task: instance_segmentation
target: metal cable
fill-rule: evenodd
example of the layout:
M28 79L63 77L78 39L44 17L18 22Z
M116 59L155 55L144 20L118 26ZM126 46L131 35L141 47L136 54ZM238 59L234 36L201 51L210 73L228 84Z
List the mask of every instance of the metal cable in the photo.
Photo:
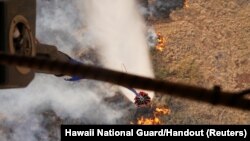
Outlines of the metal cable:
M29 57L19 56L4 54L0 54L0 64L7 65L16 65L30 68L35 70L44 71L48 73L54 74L58 74L58 73L72 76L73 75L86 78L87 79L91 79L108 82L126 87L138 88L142 89L155 91L160 92L163 94L177 96L194 100L201 101L218 105L222 105L232 107L248 110L250 110L250 99L248 99L244 95L250 92L250 90L245 90L241 92L234 92L236 93L228 92L222 92L219 86L215 86L213 90L208 90L210 89L203 88L165 81L157 80L149 78L128 74L98 67L81 64L75 64L65 63L57 61L53 61L41 59Z

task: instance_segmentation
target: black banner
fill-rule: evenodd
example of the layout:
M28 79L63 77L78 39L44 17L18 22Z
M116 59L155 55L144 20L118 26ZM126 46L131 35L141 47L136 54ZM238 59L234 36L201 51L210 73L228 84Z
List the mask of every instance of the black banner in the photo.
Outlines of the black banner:
M182 137L206 139L210 139L231 137L239 139L250 139L249 135L250 131L250 125L159 125L155 126L155 125L150 126L142 125L144 126L134 125L61 125L61 141L81 140L86 137L158 137L173 138Z

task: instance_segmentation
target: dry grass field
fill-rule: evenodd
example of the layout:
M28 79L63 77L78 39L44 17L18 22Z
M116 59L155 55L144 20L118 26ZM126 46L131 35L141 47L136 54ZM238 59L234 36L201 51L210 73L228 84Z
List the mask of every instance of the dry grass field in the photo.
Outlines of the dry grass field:
M185 7L171 12L169 20L158 22L152 22L157 32L161 32L167 40L166 47L163 52L152 51L152 58L156 76L157 78L175 82L179 82L203 87L207 88L211 88L215 85L220 85L224 91L235 91L250 88L250 0L188 0ZM184 99L167 96L158 98L169 106L172 112L169 116L162 117L166 124L250 124L250 112L221 106L214 106L198 102L191 101Z

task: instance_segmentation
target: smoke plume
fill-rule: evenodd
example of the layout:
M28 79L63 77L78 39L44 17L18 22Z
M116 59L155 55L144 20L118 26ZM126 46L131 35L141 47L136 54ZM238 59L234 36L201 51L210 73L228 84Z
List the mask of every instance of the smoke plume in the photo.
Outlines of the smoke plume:
M78 60L88 64L103 65L108 68L123 71L122 66L123 64L129 73L153 77L151 66L149 60L145 38L145 27L141 16L137 13L135 0L87 0L83 1L79 0L70 1L66 0L39 0L37 3L37 30L36 35L38 40L42 43L51 44L57 46L59 50L68 54ZM113 96L117 90L110 84L89 80L83 80L79 82L67 82L62 78L58 78L52 75L36 74L35 78L27 88L21 89L1 90L0 95L0 141L41 141L54 140L59 140L59 127L52 132L48 131L48 127L52 126L50 122L60 120L70 119L69 121L79 120L80 124L115 124L123 116L124 110L111 105L104 102L104 98ZM54 115L52 119L47 119L50 112ZM88 55L89 52L94 55Z
M154 77L150 61L147 43L146 32L146 27L142 16L139 12L137 4L135 0L95 0L84 0L77 5L86 6L81 10L86 21L87 25L87 31L90 33L94 40L94 43L100 52L100 57L104 67L119 71L120 71L143 76ZM131 100L133 100L134 96L132 93L125 88L121 88L124 94Z

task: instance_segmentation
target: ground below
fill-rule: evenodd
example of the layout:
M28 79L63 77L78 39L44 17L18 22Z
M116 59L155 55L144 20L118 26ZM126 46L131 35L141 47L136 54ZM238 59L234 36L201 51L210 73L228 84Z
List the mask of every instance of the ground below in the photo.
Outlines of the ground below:
M160 32L167 40L165 48L163 52L155 51L151 51L155 73L157 78L174 82L179 82L207 88L211 88L215 85L220 85L226 91L237 91L250 88L250 0L220 0L216 1L212 0L188 0L185 7L171 12L169 19L161 22L154 21L152 23L157 32ZM185 99L167 96L163 97L159 96L160 102L165 103L171 110L171 114L162 118L166 124L250 124L250 111L246 111L220 106L214 106L198 102L190 101Z

